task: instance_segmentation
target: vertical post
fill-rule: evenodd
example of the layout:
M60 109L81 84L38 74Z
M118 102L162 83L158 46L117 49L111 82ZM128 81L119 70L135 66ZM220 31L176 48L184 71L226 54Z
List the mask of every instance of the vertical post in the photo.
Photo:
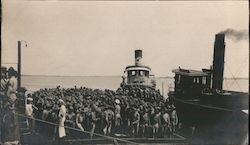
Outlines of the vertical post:
M3 118L2 120L3 116L3 98L1 95L0 102L0 116L1 120L0 121L0 133L1 131L0 138L0 143L2 140L2 134L3 130L2 123ZM1 71L0 76L0 80L2 80L2 47L0 47L0 53L1 51L0 58L0 67ZM2 43L2 40L1 41Z
M164 98L164 82L162 80L162 95Z
M21 85L21 41L18 41L18 89L20 89Z

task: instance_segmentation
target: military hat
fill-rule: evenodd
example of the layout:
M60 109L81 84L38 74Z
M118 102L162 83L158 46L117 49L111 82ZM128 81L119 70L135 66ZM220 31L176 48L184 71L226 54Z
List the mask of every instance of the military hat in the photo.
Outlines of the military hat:
M1 73L7 73L7 68L5 67L1 67Z
M115 99L115 103L120 104L120 100L119 99Z
M73 110L74 109L73 106L70 105L69 108L69 110Z
M170 107L173 109L176 109L175 105L173 103Z
M26 99L29 101L33 101L33 98L29 97Z
M9 75L17 75L17 73L13 67L10 67L8 70Z
M58 102L64 104L66 103L61 99L59 99Z

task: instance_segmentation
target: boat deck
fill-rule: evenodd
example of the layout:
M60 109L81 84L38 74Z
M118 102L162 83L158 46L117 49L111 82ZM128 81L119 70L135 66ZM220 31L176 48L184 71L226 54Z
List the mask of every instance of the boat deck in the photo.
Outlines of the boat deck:
M63 140L59 140L55 138L57 137L52 137L49 131L44 132L42 133L38 133L30 134L27 127L27 122L26 118L25 118L20 115L19 116L19 123L21 138L21 144L28 145L59 145L57 144L64 145L72 145L93 144L144 144L156 144L179 145L183 145L187 144L188 140L188 139L179 134L175 133L169 137L159 138L150 138L152 137L146 138L137 138L129 137L125 135L115 134L111 136L98 135L98 134L94 135L92 140L91 138L90 140L89 134L85 132L70 132L74 134L68 134L68 136Z
M170 138L123 138L111 139L103 138L83 139L66 139L62 141L60 141L60 143L57 141L48 140L41 135L37 134L37 135L28 134L30 135L22 135L22 142L23 144L42 145L46 144L47 145L55 145L59 143L61 145L73 145L92 144L108 144L106 145L112 144L133 144L131 143L138 144L157 144L176 145L186 145L187 143L187 139L177 134L174 134L174 136ZM120 139L128 141L127 143L123 142L125 141L118 140Z

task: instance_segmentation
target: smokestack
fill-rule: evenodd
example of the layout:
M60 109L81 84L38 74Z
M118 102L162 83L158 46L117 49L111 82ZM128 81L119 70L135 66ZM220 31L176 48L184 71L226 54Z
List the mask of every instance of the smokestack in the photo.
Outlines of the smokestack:
M225 38L225 34L221 33L217 34L216 34L215 38L214 49L213 66L213 76L212 89L215 90L222 90L223 88L223 79L224 67L224 63L225 45L225 41L224 43Z
M142 54L142 50L135 50L135 65L138 66L143 65L141 64Z

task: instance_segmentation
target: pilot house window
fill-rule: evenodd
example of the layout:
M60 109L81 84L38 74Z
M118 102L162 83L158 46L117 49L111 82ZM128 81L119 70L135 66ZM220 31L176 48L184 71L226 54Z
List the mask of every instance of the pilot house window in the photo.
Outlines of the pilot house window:
M177 75L177 84L180 84L181 76L182 75Z
M140 71L139 75L142 76L144 75L144 72L142 71Z
M202 84L205 85L206 85L206 77L202 77Z
M197 83L198 84L200 82L199 77L194 77L193 79L193 83Z
M136 72L134 71L132 71L132 76L135 76L136 74Z

